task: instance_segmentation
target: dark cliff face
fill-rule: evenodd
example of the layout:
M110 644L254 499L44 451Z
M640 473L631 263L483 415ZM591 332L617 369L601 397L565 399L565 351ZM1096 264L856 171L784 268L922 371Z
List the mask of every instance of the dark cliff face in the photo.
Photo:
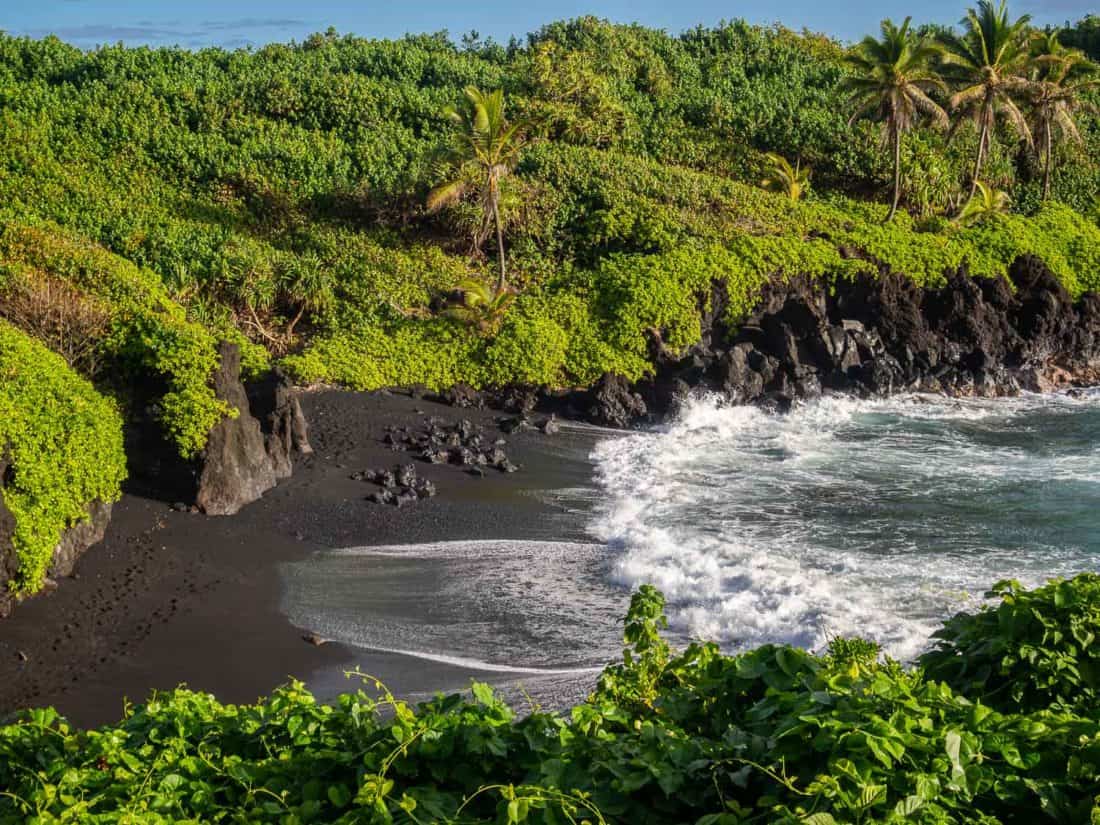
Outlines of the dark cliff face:
M248 397L240 378L240 353L236 345L222 344L219 349L220 363L213 376L214 393L238 412L235 416L222 419L212 430L202 454L196 499L197 506L209 515L227 515L235 513L244 505L257 499L277 483L274 464L267 452L263 433L258 420L252 416Z
M207 515L232 515L276 485L278 480L291 475L293 455L311 453L305 420L298 402L284 378L274 373L247 391L240 377L240 353L236 345L224 343L219 347L220 365L212 379L216 395L238 411L236 416L224 419L214 427L200 459L196 503Z
M716 285L701 342L679 357L670 357L654 339L655 376L632 385L618 376L605 376L595 388L569 402L595 423L620 427L660 419L674 412L686 397L705 392L716 393L736 403L761 403L785 410L795 399L809 399L831 390L867 396L913 391L959 395L1013 395L1023 390L1044 391L1097 379L1096 362L1100 355L1100 296L1089 293L1076 302L1040 259L1027 255L1015 261L1009 272L1015 291L1005 279L972 279L964 272L953 273L941 289L921 289L906 278L894 274L838 282L832 287L800 277L766 287L758 309L731 335L720 322L724 291Z
M238 412L215 425L200 456L190 462L182 459L156 419L154 400L161 387L142 387L148 397L131 405L137 414L127 430L127 453L131 472L126 491L171 503L194 504L209 515L231 515L276 485L278 480L290 476L294 457L309 455L308 427L296 396L285 376L277 370L246 386L240 375L240 354L237 345L223 342L219 347L219 364L210 380L217 396Z

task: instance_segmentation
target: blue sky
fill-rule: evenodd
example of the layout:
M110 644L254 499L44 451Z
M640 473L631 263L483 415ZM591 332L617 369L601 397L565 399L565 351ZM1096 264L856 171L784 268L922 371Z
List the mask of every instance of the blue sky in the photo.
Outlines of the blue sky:
M83 47L119 41L134 44L235 47L298 39L333 25L339 32L371 37L396 37L408 32L432 32L446 29L455 37L472 30L505 42L510 35L522 36L547 22L589 14L621 22L636 22L673 31L742 17L757 23L781 22L794 29L805 27L850 40L876 28L882 15L900 19L910 12L917 22L956 22L962 15L967 0L857 0L841 3L812 0L773 0L749 2L742 0L644 0L635 3L628 0L483 0L478 4L457 3L452 0L419 0L412 2L317 0L247 0L240 2L193 0L172 3L155 0L0 0L0 30L39 37L50 33ZM1099 0L1015 0L1016 13L1030 12L1039 24L1064 22L1100 10Z

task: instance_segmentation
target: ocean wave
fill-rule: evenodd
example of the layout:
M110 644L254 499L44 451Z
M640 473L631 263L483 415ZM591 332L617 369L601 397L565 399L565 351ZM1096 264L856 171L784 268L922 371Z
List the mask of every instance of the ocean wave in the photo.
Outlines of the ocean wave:
M320 551L307 559L285 565L283 608L293 623L323 637L365 650L403 655L477 671L518 674L569 675L592 673L620 655L621 620L626 607L626 593L608 579L606 544L524 539L520 540L470 540L360 547Z
M679 420L659 431L602 441L594 451L598 481L607 496L597 510L591 532L612 548L611 579L627 588L650 582L666 592L674 628L686 636L716 639L731 648L783 641L818 650L834 635L861 635L875 639L901 659L917 655L942 617L978 604L990 583L1011 576L1030 584L1095 567L1100 538L1095 514L1100 503L1100 394L1037 396L990 400L960 400L915 396L878 400L827 398L801 405L785 416L704 399L689 406Z

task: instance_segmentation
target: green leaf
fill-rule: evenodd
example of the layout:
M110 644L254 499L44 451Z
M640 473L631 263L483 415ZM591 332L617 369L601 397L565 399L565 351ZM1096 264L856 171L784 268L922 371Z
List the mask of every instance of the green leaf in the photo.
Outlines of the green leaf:
M949 731L945 737L945 749L951 765L951 781L963 790L967 790L967 776L961 758L962 739L958 731Z
M492 705L494 702L494 695L492 687L488 684L477 682L472 682L471 689L473 695L478 702L483 705Z
M529 812L529 805L528 800L521 798L510 800L507 806L508 824L526 822Z
M870 734L865 734L865 741L873 755L887 768L892 768L895 763L895 759L885 745L884 741Z
M885 800L886 798L886 786L882 785L866 785L861 790L858 805L861 808L868 808Z
M895 815L901 817L908 817L921 809L926 803L925 799L919 795L911 795L898 802L894 809Z
M327 795L330 802L337 808L344 808L350 803L353 797L352 793L346 785L342 784L337 784L333 785L329 785L327 789Z

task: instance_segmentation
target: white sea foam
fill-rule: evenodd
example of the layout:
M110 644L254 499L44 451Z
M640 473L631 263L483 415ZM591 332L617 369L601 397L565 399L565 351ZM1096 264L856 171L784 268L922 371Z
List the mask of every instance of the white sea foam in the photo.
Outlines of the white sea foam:
M418 650L406 650L382 647L369 647L371 651L379 653L390 653L447 665L469 671L503 674L547 676L575 676L600 673L604 666L564 668L517 667L504 664L487 662L461 656L442 654Z
M992 582L1012 576L1032 585L1051 577L1096 568L1100 541L1083 518L1100 504L1100 397L1092 393L1080 398L1025 396L1015 399L965 401L918 396L881 401L826 398L781 415L708 401L694 403L677 422L662 431L603 441L595 449L598 481L607 493L593 524L593 533L614 550L610 576L626 587L652 582L668 597L674 627L688 635L719 640L732 649L776 640L820 649L832 635L860 635L880 640L891 654L907 659L919 652L942 617L975 605Z

